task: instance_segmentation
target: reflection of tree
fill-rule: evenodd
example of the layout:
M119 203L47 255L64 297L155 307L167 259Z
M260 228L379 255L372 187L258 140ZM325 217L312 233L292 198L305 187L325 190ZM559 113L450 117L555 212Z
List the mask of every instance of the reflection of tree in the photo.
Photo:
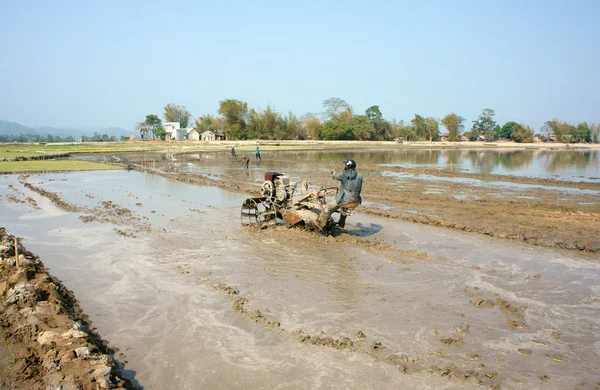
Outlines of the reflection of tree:
M550 151L552 152L547 152L548 158L545 166L547 170L554 172L564 169L567 166L571 166L582 170L592 165L593 164L598 165L598 151Z
M473 172L484 174L491 173L500 168L508 172L522 169L534 164L549 171L559 171L567 166L582 170L599 163L599 151L570 151L496 150L432 149L413 150L409 149L400 149L396 150L372 150L368 151L358 150L334 151L308 151L286 152L282 155L281 164L295 166L299 160L308 163L309 171L315 162L337 168L346 159L351 158L357 161L359 168L363 165L370 164L390 164L424 166L446 166L462 166L469 163Z
M305 152L306 159L310 161L330 162L335 164L349 158L356 160L359 165L364 164L394 164L435 165L439 164L442 153L442 150L429 149L423 150L411 150L401 149L403 150L381 151L339 151L331 152L315 151Z
M467 151L465 156L470 162L475 172L485 174L492 172L496 168L500 166L510 171L528 166L532 161L534 157L533 153L530 151L493 151Z
M512 170L528 166L530 164L534 157L533 153L531 151L527 151L519 150L520 151L503 152L505 153L500 152L497 157L499 165L508 170Z
M484 174L489 173L493 170L496 166L490 158L489 152L481 151L467 151L465 157L470 161L473 168L475 172Z

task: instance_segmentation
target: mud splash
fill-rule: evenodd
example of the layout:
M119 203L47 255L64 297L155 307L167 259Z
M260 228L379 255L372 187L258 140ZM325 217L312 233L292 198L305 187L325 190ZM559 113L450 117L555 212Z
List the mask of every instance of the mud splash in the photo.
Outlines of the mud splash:
M121 374L118 366L112 356L113 352L107 345L93 330L86 315L82 312L73 294L47 272L39 258L24 248L14 236L8 234L4 228L0 228L0 318L2 341L4 348L12 353L13 359L5 362L6 366L0 368L0 387L41 389L52 388L109 389L133 389L132 385Z

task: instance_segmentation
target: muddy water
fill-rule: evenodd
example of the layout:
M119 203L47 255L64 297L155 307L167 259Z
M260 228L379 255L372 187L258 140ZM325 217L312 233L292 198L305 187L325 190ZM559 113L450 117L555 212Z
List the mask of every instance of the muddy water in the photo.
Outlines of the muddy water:
M502 385L511 388L594 388L598 379L600 363L600 263L593 257L509 243L415 224L357 215L349 219L348 234L327 238L297 230L281 228L260 231L244 230L239 225L239 206L244 197L213 188L191 186L136 172L96 172L30 176L28 182L62 195L69 202L92 209L107 200L129 209L152 225L150 231L132 231L136 238L119 236L115 223L84 222L78 217L89 213L65 213L23 186L15 176L2 176L0 213L3 225L19 236L76 295L104 338L120 349L117 357L125 361L129 376L147 388L265 388L469 388L475 384L454 381L436 374L434 368L453 364L463 371L495 370ZM263 327L232 309L233 299L212 288L219 283L237 287L249 310L257 309L268 319L280 322L280 328ZM355 339L359 330L366 336L353 351L301 344L292 334L301 330L305 334ZM373 343L380 343L385 353L403 355L423 368L416 374L400 374L396 368L365 353ZM5 203L9 192L33 197L41 209L33 209L30 205Z

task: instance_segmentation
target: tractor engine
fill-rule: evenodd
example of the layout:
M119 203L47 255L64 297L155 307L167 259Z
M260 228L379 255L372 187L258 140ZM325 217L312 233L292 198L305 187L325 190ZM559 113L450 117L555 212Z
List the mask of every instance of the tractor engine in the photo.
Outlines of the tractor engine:
M277 172L265 172L265 180L260 191L262 196L269 202L279 207L288 208L292 197L295 190L296 184L295 182L290 182L289 177Z

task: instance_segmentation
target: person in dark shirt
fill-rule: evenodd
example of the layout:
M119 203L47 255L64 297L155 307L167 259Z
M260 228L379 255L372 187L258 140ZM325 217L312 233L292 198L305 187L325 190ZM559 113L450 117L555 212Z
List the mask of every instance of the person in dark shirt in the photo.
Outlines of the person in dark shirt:
M336 199L329 202L324 206L321 214L316 222L316 227L320 229L324 228L328 223L332 213L345 205L358 202L359 204L362 203L361 191L362 189L362 176L356 172L356 162L351 159L344 161L344 171L338 173L332 167L331 171L333 179L337 180L341 182L340 189ZM343 228L345 223L345 216L341 216L338 225Z

